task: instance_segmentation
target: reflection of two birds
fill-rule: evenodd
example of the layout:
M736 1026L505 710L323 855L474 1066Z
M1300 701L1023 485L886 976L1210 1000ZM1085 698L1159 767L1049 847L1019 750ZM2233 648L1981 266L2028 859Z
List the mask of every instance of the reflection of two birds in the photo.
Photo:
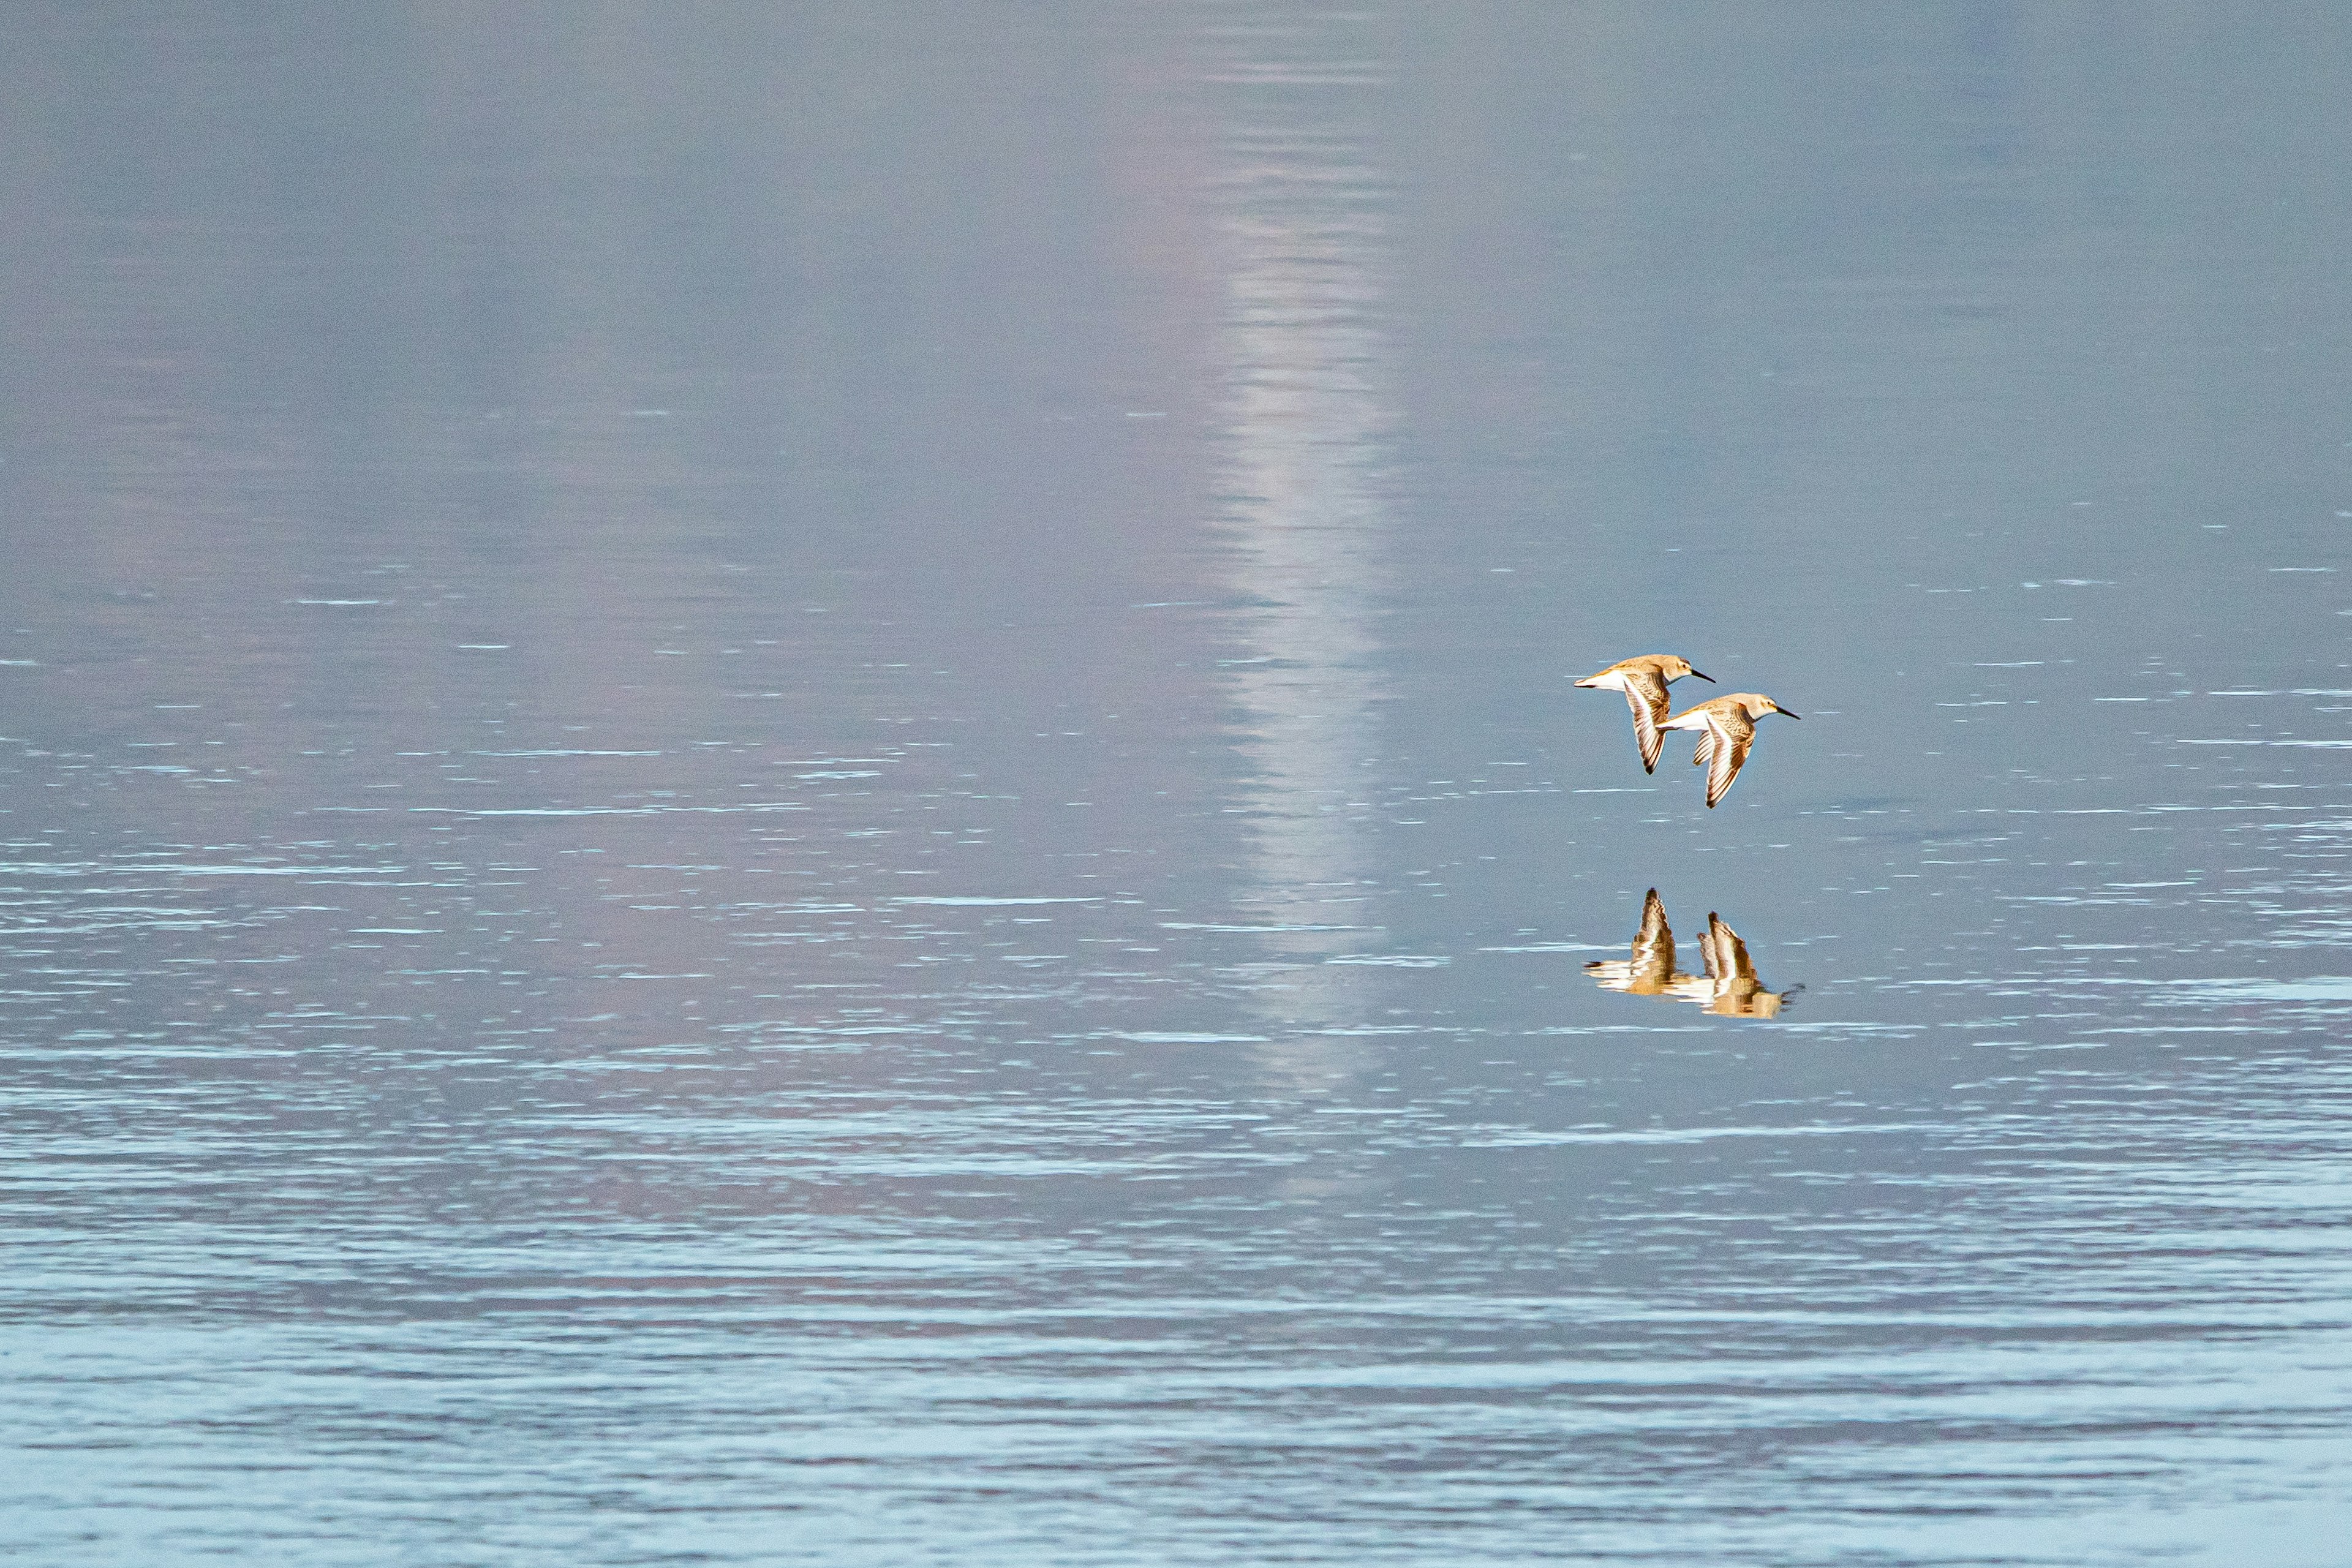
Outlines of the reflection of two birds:
M1675 943L1658 893L1654 888L1647 895L1629 960L1588 962L1586 970L1602 988L1629 994L1690 1001L1710 1013L1731 1017L1770 1018L1803 987L1775 993L1759 981L1742 939L1717 915L1710 911L1706 934L1700 941L1706 974L1695 975L1675 970Z

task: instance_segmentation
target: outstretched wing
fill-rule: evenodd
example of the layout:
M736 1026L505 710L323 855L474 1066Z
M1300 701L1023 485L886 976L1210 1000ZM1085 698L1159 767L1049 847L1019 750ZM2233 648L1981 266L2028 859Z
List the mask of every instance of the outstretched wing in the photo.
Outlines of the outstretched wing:
M1636 741L1646 772L1654 772L1664 742L1658 724L1667 716L1670 706L1667 685L1654 670L1638 669L1626 671L1624 691L1631 708Z
M1708 739L1712 742L1707 779L1706 805L1711 809L1716 806L1738 775L1751 751L1755 731L1752 722L1726 721L1711 721Z
M1706 767L1710 762L1715 749L1712 729L1703 730L1696 746L1693 761L1695 766Z

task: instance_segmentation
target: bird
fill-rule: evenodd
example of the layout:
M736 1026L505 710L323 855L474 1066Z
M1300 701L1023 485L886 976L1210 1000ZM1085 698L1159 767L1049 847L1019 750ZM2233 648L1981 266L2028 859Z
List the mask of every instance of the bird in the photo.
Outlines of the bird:
M1658 729L1670 710L1668 689L1671 682L1689 674L1711 682L1713 678L1695 669L1685 658L1670 655L1645 655L1626 658L1574 683L1580 688L1621 690L1625 695L1632 710L1635 736L1645 771L1653 773L1664 742Z
M1702 731L1694 756L1694 764L1708 767L1706 802L1709 810L1715 807L1734 781L1748 757L1754 741L1756 721L1771 712L1800 719L1769 698L1759 693L1741 692L1717 697L1662 722L1660 729Z

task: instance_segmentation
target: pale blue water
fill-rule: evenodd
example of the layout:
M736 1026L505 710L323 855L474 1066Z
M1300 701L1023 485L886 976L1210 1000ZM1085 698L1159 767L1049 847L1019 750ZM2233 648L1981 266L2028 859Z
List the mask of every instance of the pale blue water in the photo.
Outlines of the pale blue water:
M0 21L0 1543L26 1562L392 1563L2339 1563L2352 1512L2352 52L2330 12L2212 7L1272 5L16 9ZM1569 681L1638 651L1670 651L1790 706L1712 814L1683 740L1644 775L1619 699ZM1690 976L1712 911L1745 942L1771 1017L1601 988L1656 887Z

